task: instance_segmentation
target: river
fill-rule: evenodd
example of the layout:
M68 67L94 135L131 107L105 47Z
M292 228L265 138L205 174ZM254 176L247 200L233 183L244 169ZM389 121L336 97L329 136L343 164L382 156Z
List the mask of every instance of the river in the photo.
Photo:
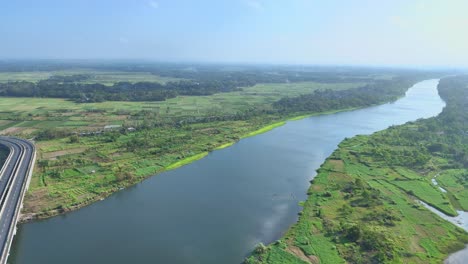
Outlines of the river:
M150 178L130 188L118 192L106 199L71 213L45 220L22 224L15 238L9 263L46 263L50 264L113 263L241 263L258 242L268 243L279 239L289 226L296 222L298 213L301 209L297 202L305 199L310 180L316 175L316 170L344 138L362 134L369 134L386 128L391 125L402 124L408 121L435 116L440 113L445 104L439 97L436 88L439 80L428 80L416 84L403 97L395 102L353 111L317 116L290 122L267 133L244 139L231 147L213 152L203 159L175 170L166 172Z

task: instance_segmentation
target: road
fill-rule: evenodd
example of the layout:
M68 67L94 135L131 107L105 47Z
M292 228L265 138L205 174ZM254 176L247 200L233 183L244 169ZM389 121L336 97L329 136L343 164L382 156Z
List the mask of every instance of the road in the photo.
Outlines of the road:
M10 153L0 172L0 255L0 264L6 263L11 245L13 237L16 231L16 226L24 195L28 186L35 159L35 146L29 141L17 138L7 137L0 136L0 144L4 145L10 149Z

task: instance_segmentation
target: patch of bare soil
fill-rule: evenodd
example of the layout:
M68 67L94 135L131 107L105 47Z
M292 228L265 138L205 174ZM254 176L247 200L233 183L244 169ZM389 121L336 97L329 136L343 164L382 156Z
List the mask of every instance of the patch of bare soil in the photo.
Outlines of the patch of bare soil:
M76 148L64 150L57 151L51 152L43 153L43 158L48 159L55 159L58 157L70 154L76 154L84 152L87 149L83 147L81 148Z
M303 251L299 248L294 246L289 246L288 249L289 252L295 255L304 261L313 264L319 264L320 262L319 258L316 256L306 256Z

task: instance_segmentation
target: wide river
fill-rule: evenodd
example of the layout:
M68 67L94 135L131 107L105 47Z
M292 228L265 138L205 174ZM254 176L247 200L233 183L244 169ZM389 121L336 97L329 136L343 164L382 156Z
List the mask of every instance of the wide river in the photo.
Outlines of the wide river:
M297 121L292 121L267 133L244 139L231 147L213 152L203 159L186 166L154 176L130 188L118 192L106 199L74 212L46 220L22 224L15 238L9 262L14 263L80 264L85 263L229 263L240 264L258 242L269 243L278 239L294 223L301 208L297 203L305 199L310 180L316 175L316 170L344 138L362 134L369 134L397 124L437 115L445 105L437 93L438 80L427 80L414 85L403 97L395 102L359 110L312 117Z

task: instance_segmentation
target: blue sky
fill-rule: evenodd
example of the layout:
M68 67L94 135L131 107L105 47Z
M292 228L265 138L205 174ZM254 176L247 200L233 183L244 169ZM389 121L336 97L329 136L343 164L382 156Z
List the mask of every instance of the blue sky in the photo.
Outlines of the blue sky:
M468 1L462 0L261 0L58 0L0 0L0 58L113 59L143 59L163 61L176 61L319 64L412 65L468 66Z

